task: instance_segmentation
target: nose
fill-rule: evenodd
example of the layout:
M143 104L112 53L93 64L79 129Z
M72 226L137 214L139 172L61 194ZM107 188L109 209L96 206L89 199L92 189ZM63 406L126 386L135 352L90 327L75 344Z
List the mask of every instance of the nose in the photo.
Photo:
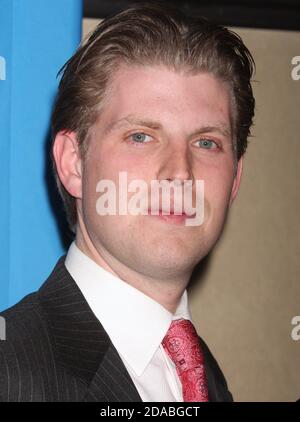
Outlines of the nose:
M166 180L171 181L178 180L183 182L185 180L192 180L191 161L188 149L186 145L182 142L168 147L167 151L163 153L163 154L158 171L157 180Z

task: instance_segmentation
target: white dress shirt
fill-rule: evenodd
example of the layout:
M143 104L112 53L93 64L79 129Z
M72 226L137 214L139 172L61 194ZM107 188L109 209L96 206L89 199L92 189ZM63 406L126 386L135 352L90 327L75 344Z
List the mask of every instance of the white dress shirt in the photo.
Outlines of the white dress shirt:
M164 402L183 402L181 383L176 371L175 365L166 353L161 343L168 330L173 319L183 318L191 320L188 304L187 291L182 295L180 303L174 315L167 310L157 302L118 277L107 271L82 252L73 241L70 247L65 262L66 268L77 284L93 312L104 328L120 356L134 383L143 401Z

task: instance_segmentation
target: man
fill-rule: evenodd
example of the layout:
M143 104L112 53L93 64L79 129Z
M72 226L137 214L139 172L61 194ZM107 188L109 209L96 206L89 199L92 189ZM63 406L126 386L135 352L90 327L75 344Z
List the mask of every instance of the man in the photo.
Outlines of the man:
M7 339L0 343L0 396L3 401L231 401L232 397L220 368L202 339L198 337L191 321L186 290L192 272L196 265L214 246L221 234L228 211L238 192L242 169L242 162L253 117L254 103L250 81L253 68L253 58L239 37L230 31L201 19L189 19L173 11L156 6L144 5L131 8L103 21L86 42L65 65L52 118L53 140L53 163L58 186L75 239L66 256L61 257L49 278L41 288L4 313ZM146 206L148 212L131 212L135 191L131 188L139 181L144 196L139 198L143 204L152 204L150 186L155 181L181 187L189 180L192 202L196 207L177 213L178 200L171 194L169 213L161 201L154 211L152 205ZM103 180L115 189L101 202ZM133 183L126 193L125 209L121 193L125 175L127 184ZM123 212L105 212L116 202L123 207ZM197 188L199 181L203 181L203 196L199 198ZM191 224L197 210L201 213L198 224Z

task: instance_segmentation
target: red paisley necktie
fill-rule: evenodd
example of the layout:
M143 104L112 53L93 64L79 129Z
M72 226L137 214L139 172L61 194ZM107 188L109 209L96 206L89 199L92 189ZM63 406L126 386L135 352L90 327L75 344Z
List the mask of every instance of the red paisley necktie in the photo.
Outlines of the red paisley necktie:
M184 402L208 402L208 394L207 381L205 373L204 360L204 356L199 343L199 339L196 331L192 323L188 320L182 319L173 320L169 329L162 342L163 346L167 353L175 364L177 372L182 384Z

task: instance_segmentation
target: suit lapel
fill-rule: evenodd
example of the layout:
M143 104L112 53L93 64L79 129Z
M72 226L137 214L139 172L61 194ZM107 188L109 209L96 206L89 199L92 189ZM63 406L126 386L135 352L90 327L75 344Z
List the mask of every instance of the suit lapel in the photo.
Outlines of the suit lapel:
M116 350L112 344L108 349L107 352L102 360L96 373L92 380L87 393L83 401L124 402L140 402L142 401L131 379Z
M49 327L51 337L49 341L53 343L57 354L56 358L61 365L86 384L87 388L83 401L142 401L130 376L120 357L103 327L93 313L77 285L67 270L64 264L65 256L62 256L59 260L50 276L38 292L39 300Z
M203 339L199 337L200 346L203 351L204 355L206 376L207 377L208 393L210 402L229 402L233 401L232 395L228 390L227 384L223 374L218 364Z

